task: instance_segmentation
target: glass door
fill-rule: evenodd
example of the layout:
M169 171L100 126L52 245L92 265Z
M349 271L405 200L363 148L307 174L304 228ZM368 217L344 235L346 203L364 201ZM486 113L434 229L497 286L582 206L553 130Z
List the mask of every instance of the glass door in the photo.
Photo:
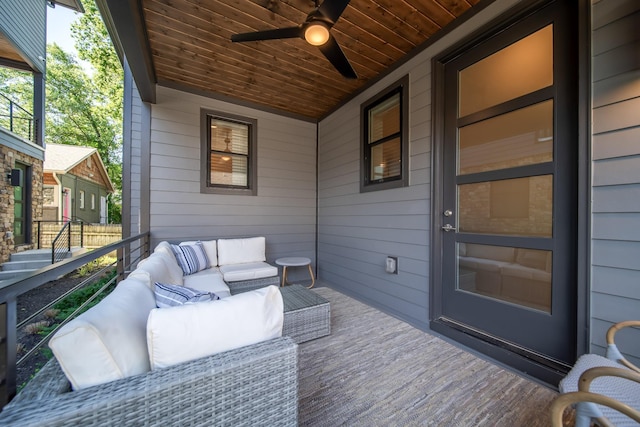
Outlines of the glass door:
M550 19L543 23L539 18L522 22L444 64L445 108L443 158L444 168L441 221L442 227L442 315L488 340L522 351L563 362L571 362L575 355L575 235L576 203L575 168L576 160L573 109L570 84L558 67L567 63L556 23Z

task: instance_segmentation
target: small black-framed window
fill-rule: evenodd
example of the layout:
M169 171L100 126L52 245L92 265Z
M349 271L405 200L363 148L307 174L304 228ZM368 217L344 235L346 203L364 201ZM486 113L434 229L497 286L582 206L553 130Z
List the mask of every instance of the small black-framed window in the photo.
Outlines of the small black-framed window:
M361 133L362 137L361 150L361 177L360 192L366 192L408 186L408 93L409 77L405 76L378 94L361 105Z
M257 138L257 120L211 110L201 109L201 192L218 194L257 195L257 178L256 174L257 162L256 150Z

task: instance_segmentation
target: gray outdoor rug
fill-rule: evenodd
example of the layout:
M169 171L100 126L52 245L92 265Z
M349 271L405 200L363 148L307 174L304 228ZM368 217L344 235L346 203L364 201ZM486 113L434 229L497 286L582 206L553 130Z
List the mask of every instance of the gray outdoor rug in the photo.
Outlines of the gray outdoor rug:
M525 426L549 426L549 406L558 393L479 358L444 341L329 288L314 288L315 292L331 301L331 335L299 345L300 383L299 423L303 426Z

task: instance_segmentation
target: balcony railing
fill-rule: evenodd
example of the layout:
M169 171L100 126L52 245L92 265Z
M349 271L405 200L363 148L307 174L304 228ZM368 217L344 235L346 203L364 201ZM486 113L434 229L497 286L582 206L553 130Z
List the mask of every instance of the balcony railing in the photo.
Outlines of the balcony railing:
M85 306L113 284L123 280L126 274L134 268L140 260L147 257L149 253L149 233L147 232L111 244L77 257L68 259L41 269L22 277L0 283L0 361L0 408L4 407L15 395L17 390L17 367L48 342L50 337L61 327L82 311ZM19 329L32 320L52 307L72 292L92 284L96 282L98 277L105 273L106 268L116 268L116 274L70 315L66 320L59 324L23 356L18 361L17 354L17 338ZM97 259L114 251L117 253L116 260L113 264L105 267L86 278L72 289L32 314L18 325L17 320L17 303L18 297L26 293L87 265Z
M34 130L34 121L33 114L3 94L0 94L0 126L1 126L22 137L30 141L34 140L35 133Z

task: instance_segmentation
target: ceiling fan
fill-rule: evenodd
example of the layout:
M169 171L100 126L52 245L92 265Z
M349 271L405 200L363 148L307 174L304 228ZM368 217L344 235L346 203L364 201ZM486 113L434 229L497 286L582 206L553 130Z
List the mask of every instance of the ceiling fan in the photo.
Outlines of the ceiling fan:
M252 32L232 35L231 42L241 42L303 37L310 45L317 46L331 63L344 77L356 79L357 75L339 45L330 33L330 29L340 17L351 0L325 0L318 7L318 0L314 1L316 6L307 16L305 22L297 26L277 29Z

